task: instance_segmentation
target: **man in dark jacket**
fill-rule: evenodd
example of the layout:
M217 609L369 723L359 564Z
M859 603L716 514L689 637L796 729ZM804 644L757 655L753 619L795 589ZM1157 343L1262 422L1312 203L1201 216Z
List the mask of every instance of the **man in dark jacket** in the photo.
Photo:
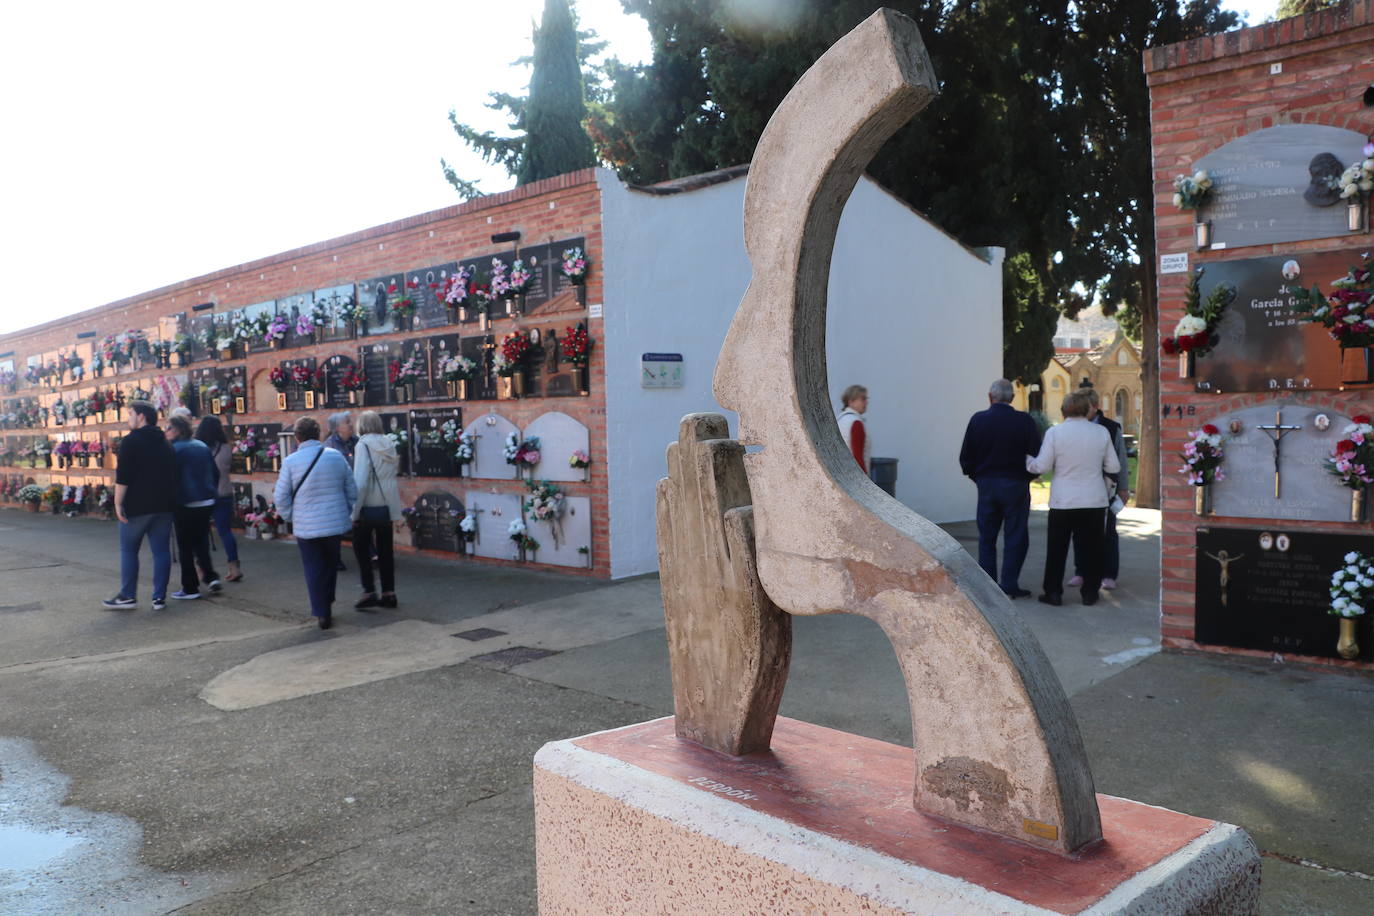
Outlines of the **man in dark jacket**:
M148 539L154 562L152 604L154 610L164 609L171 564L170 541L176 497L176 464L174 451L158 427L156 409L147 401L135 400L128 404L130 433L123 438L118 451L115 494L115 511L118 519L121 562L121 588L115 596L102 602L106 609L133 609L136 605L136 592L139 568L139 551L144 537Z
M183 416L174 415L168 421L167 436L175 451L177 474L177 503L174 511L175 533L181 568L182 588L170 596L175 600L199 599L200 570L205 570L205 580L212 592L219 592L221 585L218 574L214 570L209 547L209 528L218 492L219 470L206 443L194 438L190 422Z
M988 395L990 407L973 415L968 424L960 454L962 472L975 481L978 492L977 521L979 536L979 564L1010 598L1026 597L1030 592L1019 587L1019 575L1028 551L1028 522L1030 507L1029 481L1035 477L1026 471L1026 456L1039 454L1040 436L1034 419L1010 406L1015 391L1010 381L999 378L991 385ZM999 529L1003 532L1004 552L1000 578L997 567L997 540Z

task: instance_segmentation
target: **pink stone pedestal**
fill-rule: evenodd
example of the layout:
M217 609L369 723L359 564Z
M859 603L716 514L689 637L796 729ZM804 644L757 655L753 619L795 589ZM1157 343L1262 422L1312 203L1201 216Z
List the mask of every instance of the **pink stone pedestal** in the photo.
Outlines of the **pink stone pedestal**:
M1070 858L918 813L910 807L915 765L909 749L779 717L771 751L733 759L675 738L672 717L546 745L535 757L538 894L541 914L749 913L1096 914L1250 914L1258 910L1260 864L1257 849L1244 831L1237 827L1099 794L1104 841Z

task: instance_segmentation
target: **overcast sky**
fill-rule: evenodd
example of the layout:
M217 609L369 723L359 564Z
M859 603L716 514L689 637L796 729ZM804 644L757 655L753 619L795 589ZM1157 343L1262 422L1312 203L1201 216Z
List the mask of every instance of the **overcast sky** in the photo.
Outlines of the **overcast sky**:
M483 107L489 91L522 92L529 73L509 63L529 53L531 28L543 0L394 0L390 3L239 0L226 5L163 0L13 2L0 4L0 33L8 39L0 63L0 122L7 128L0 152L0 263L9 293L0 305L0 334L243 262L458 202L438 165L442 155L491 193L514 185L502 170L486 166L459 142L446 121L452 107L463 121L499 131L506 129L499 116ZM583 25L597 30L620 59L636 63L650 55L646 24L624 13L618 0L576 0ZM1251 23L1272 15L1275 2L1228 2L1226 7L1249 11Z

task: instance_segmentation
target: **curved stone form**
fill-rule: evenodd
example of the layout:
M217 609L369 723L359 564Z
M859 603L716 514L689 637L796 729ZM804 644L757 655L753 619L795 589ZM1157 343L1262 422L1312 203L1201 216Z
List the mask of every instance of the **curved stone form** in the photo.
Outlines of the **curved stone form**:
M585 425L565 413L553 411L539 416L526 427L523 434L525 438L538 437L541 443L541 460L534 470L534 477L553 481L583 481L586 476L586 470L570 467L568 460L574 450L589 452L589 432Z
M511 432L519 432L518 426L494 411L476 416L465 428L465 432L474 435L474 459L468 468L468 474L475 478L489 478L502 479L515 477L515 469L506 462L504 455L505 440Z
M1100 838L1101 828L1092 779L1075 719L1044 653L1003 594L951 536L878 489L845 450L828 403L824 330L830 260L842 208L863 169L885 140L936 95L936 80L915 23L889 10L880 10L826 52L799 80L772 117L755 151L745 202L745 241L754 272L719 359L713 385L718 402L740 414L740 441L763 448L744 457L753 502L759 574L767 594L779 607L793 614L857 613L882 626L898 655L909 691L916 758L915 804L921 810L1067 853Z

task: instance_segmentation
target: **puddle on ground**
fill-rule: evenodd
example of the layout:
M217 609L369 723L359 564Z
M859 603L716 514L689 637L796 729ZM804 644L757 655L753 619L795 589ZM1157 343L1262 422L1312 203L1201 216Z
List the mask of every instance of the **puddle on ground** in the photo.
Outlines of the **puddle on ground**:
M0 822L0 872L31 869L45 865L79 843L81 839L64 831L43 831L13 826Z
M172 874L138 864L143 834L138 822L119 814L91 811L63 804L71 780L42 759L31 741L0 737L0 912L8 916L54 916L97 911L108 916L137 916L165 913L229 888L226 876L203 874Z

